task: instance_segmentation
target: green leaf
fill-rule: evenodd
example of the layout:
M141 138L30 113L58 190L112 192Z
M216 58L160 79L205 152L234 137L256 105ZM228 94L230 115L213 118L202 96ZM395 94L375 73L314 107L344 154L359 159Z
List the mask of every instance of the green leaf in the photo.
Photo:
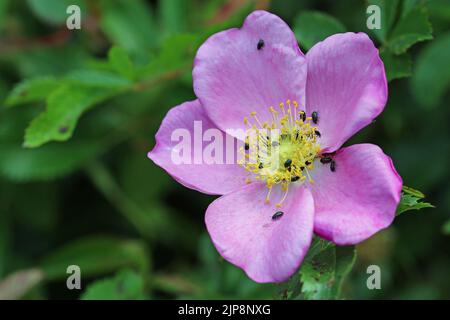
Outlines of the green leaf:
M420 198L425 198L425 195L420 191L413 188L407 186L403 186L402 189L403 193L407 194Z
M381 53L381 57L384 63L386 71L388 81L400 78L408 77L412 75L412 62L411 57L409 53L405 53L401 55L397 55L393 54L390 50L386 50Z
M21 182L26 181L47 180L63 176L68 174L79 168L91 159L99 154L103 148L98 142L94 141L85 142L81 141L67 144L55 144L44 146L38 149L26 149L17 144L9 143L0 143L0 174L8 179Z
M405 18L410 12L419 6L423 6L428 3L429 0L402 0L401 12L400 16L402 17L400 18ZM433 2L435 0L431 1Z
M177 34L166 39L163 43L158 55L154 57L150 63L142 71L142 75L150 75L154 76L155 74L164 73L182 68L189 69L185 66L191 66L196 50L200 44L204 37L201 35L185 33L187 34Z
M124 89L129 86L132 82L120 75L105 71L93 70L76 70L67 74L63 79L67 82L76 85L92 87L98 87L116 89Z
M450 55L450 32L448 32L439 36L426 47L422 51L417 59L416 68L415 73L412 78L412 91L419 102L424 106L429 108L436 107L440 102L450 86L450 59L448 58Z
M66 12L67 7L71 5L76 5L80 6L80 11L83 16L86 12L87 8L84 0L27 0L27 2L34 14L41 19L47 22L54 24L60 24L64 23L69 16Z
M85 49L78 43L69 42L61 46L37 46L34 48L20 51L11 57L11 64L14 64L18 70L19 74L22 78L40 77L44 75L49 75L58 76L63 75L70 71L80 68L82 68L91 57Z
M43 101L49 94L56 89L59 83L54 77L48 76L43 77L38 77L22 81L16 85L10 93L5 102L5 106L15 106L21 104L33 102Z
M169 34L173 34L181 32L184 30L186 23L186 10L188 10L189 2L185 0L165 0L158 3L159 7L159 16L161 20L161 28L165 33Z
M381 28L377 29L371 30L376 37L380 42L385 43L388 37L389 32L390 32L395 21L396 11L397 11L399 0L369 0L367 5L376 5L380 8L381 22Z
M298 287L301 286L301 294L304 298L309 300L326 299L339 299L341 292L341 288L345 279L352 269L356 259L356 252L355 247L337 247L331 242L315 237L309 251L302 264L299 274L294 277L290 280L297 284L291 285L292 291L291 298L298 298Z
M330 15L317 11L302 11L296 18L294 22L294 32L298 41L299 41L300 45L306 49L310 49L313 45L331 35L338 33L345 32L346 29L342 23Z
M335 246L327 243L324 240L320 239L318 241L323 247L318 250L314 249L311 253L309 253L303 262L301 267L300 276L302 284L302 293L307 300L330 299L333 297L333 285L335 281L334 272L335 274L336 258Z
M450 220L449 220L444 224L442 229L444 234L449 235L450 235Z
M113 69L124 77L132 80L134 77L134 66L127 52L123 48L119 47L112 47L108 53L108 59L109 63Z
M434 0L428 3L428 8L431 17L438 18L448 22L450 21L450 7L448 4L448 0Z
M149 264L146 247L142 242L134 240L125 240L113 237L105 236L93 236L80 239L65 245L52 253L43 259L40 265L45 274L47 280L63 279L67 276L66 271L68 266L73 265L79 266L84 277L87 277L105 274L120 268L131 266L138 268L144 274L148 272Z
M409 187L404 186L402 190L402 196L399 204L397 208L396 214L397 216L407 211L412 210L419 210L423 208L434 208L434 206L426 202L421 202L425 195L419 191Z
M123 0L118 0L114 1L108 0L104 0L100 2L102 9L102 13L100 22L100 26L102 30L109 38L113 43L125 49L130 53L137 54L141 57L147 57L149 50L153 48L158 42L158 33L156 29L150 7L142 0L135 0L131 1Z
M88 286L85 292L81 296L81 300L138 300L145 299L144 288L144 281L142 277L134 271L127 269L119 271L114 277L99 280Z
M33 148L38 147L50 141L63 141L67 140L71 137L80 116L92 106L120 92L118 89L89 87L77 86L69 84L63 84L48 96L46 110L33 120L26 130L24 145L26 147Z
M413 45L418 42L432 39L432 29L425 6L418 6L413 9L403 18L398 22L393 31L391 36L390 36L387 44L396 55L404 53Z

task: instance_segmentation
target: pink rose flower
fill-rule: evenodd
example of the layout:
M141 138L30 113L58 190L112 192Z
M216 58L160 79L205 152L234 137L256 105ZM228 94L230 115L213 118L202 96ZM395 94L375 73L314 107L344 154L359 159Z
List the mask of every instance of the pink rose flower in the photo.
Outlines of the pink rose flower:
M317 44L304 55L288 25L278 17L265 11L255 11L247 17L242 27L220 32L210 37L198 50L193 68L193 86L198 100L183 103L169 111L156 135L156 146L147 156L184 186L209 194L222 195L208 207L205 218L207 229L216 248L225 259L244 270L251 279L258 282L279 282L287 280L299 267L310 245L314 233L339 245L351 245L361 242L392 223L400 198L402 179L397 173L390 158L377 146L370 144L359 144L343 148L342 144L358 131L373 121L382 112L387 100L387 84L384 67L377 49L365 33L346 33L334 35ZM257 131L257 141L250 142L245 136L234 135L245 146L240 150L246 159L256 156L257 161L228 164L206 164L195 161L191 164L174 164L171 155L176 143L171 140L172 131L182 128L194 132L194 121L201 121L203 130L217 128L223 131L224 137L230 138L227 130L231 128ZM277 130L282 134L276 143L261 133L264 129ZM275 160L268 148L279 149Z

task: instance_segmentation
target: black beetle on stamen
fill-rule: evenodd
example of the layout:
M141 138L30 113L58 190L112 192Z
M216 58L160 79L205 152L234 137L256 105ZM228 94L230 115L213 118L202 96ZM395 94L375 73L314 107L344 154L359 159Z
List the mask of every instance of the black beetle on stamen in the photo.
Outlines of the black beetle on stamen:
M302 110L300 117L301 115L301 119L304 123L306 120L306 113L303 111Z
M249 150L250 147L248 143L245 143L244 146L245 150Z
M261 50L264 46L265 44L263 39L260 39L257 44L257 50Z
M262 169L264 167L263 163L260 163L258 167L260 169Z
M317 137L321 137L321 133L317 130L315 130L315 134Z
M291 159L287 159L284 164L285 169L286 168L289 168L291 166L292 162L292 160Z
M277 220L281 218L283 216L284 212L280 211L278 211L272 216L272 220Z
M311 164L311 162L309 161L305 161L305 165L307 165L307 166Z
M330 170L333 172L337 171L336 170L336 163L333 159L330 164Z
M293 182L297 181L301 178L298 176L293 176L295 177L291 177L290 181L291 179L291 182Z
M317 124L318 120L318 113L315 111L313 111L311 117L312 115L312 120L314 124Z
M326 164L331 162L332 160L332 158L330 157L324 157L320 159L320 161L322 164Z

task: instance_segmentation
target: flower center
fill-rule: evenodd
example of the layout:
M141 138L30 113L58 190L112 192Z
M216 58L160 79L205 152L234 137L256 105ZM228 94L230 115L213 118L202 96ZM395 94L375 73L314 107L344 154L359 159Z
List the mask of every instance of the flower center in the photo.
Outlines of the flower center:
M308 118L304 111L299 109L298 102L288 100L279 104L280 112L269 106L273 119L269 122L262 123L259 119L256 112L251 113L252 121L244 117L245 124L249 126L247 132L244 146L240 151L243 155L243 159L240 163L251 175L247 182L254 180L265 181L268 189L266 203L270 203L270 195L273 187L279 184L284 194L276 206L280 208L287 195L291 183L302 184L307 181L313 183L310 172L314 167L314 161L320 150L320 146L317 141L321 134L314 125L317 121L317 113Z

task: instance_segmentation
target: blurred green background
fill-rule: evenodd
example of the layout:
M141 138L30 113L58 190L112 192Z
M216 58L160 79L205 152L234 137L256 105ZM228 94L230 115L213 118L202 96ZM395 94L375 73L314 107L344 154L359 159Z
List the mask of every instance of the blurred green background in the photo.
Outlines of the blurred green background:
M0 298L51 299L99 299L128 298L132 299L221 298L244 299L281 297L282 285L260 285L249 280L242 271L223 261L213 248L203 224L204 211L213 198L182 187L146 158L154 143L154 135L168 109L193 97L191 69L196 49L210 35L220 30L241 25L246 15L256 8L267 9L283 18L294 30L304 52L328 35L346 30L367 32L380 49L389 78L389 103L377 121L357 134L348 144L365 141L380 145L392 158L406 185L419 189L436 208L408 212L397 218L391 227L358 246L358 259L344 286L343 299L450 299L450 223L449 156L450 113L448 89L450 82L450 1L380 0L376 1L276 0L271 1L217 0L103 0L0 0ZM81 7L82 30L66 29L66 6L76 3ZM82 290L68 290L66 267L72 264L80 265L82 272ZM381 8L382 28L371 32L366 26L368 4L376 4ZM381 265L382 290L368 290L366 268L372 264Z

